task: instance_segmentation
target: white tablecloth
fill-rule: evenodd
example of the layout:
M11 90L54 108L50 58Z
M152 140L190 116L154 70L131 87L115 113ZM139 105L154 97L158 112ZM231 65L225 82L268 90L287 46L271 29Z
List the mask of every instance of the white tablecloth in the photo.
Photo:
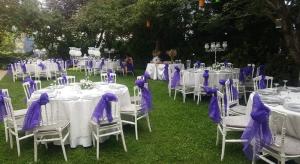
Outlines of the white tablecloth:
M148 63L146 69L146 71L150 74L150 78L154 80L163 80L163 73L165 65L166 64L160 64ZM184 69L184 65L180 63L178 64L169 64L169 69L171 69L171 72L174 72L175 66L179 67L181 71L182 70Z
M287 134L290 136L300 139L300 126L299 128L300 122L300 109L299 112L292 111L285 108L284 105L273 106L266 104L270 109L272 111L276 110L287 114L287 123L286 125L287 129ZM296 93L292 92L290 92L288 97L290 98L289 102L295 102L300 103L300 92ZM250 96L247 105L247 109L248 113L250 113L252 109L253 99L253 97L255 93L253 92ZM278 96L282 98L284 98L287 96L287 92L286 91L282 91ZM262 99L265 95L261 95Z
M238 75L236 70L224 70L218 71L210 70L209 72L208 85L212 87L216 86L217 87L221 87L220 83L219 85L219 80L224 79L233 78L237 78ZM204 70L199 69L199 70L190 69L188 70L183 72L185 77L186 77L185 84L186 85L190 86L194 86L202 82L203 82L203 76Z
M25 64L26 68L26 72L29 73L35 73L36 71L40 72L44 71L45 72L52 72L60 70L58 68L58 67L57 63L50 61L36 61L38 62L34 62ZM23 72L21 68L21 66L19 62L17 65L17 69L19 72ZM64 63L63 61L59 61L61 68L64 69ZM40 63L44 64L45 67L44 70L39 66Z
M48 91L50 99L48 106L58 113L58 117L63 120L70 120L70 133L69 142L72 149L80 145L84 147L92 146L91 133L89 126L89 122L91 119L92 114L96 106L100 99L103 94L108 92L116 94L118 98L119 103L121 107L125 107L130 105L130 97L128 89L125 85L117 84L111 84L97 83L94 89L88 90L81 90L79 85L66 86L60 89L55 89L55 91L49 91L46 89L33 93L32 99L38 98L41 92ZM55 97L51 98L51 95L56 95Z

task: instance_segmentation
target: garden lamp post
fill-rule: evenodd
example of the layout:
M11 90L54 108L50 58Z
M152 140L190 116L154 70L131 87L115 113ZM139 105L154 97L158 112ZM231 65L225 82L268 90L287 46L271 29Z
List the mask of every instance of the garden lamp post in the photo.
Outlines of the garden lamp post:
M210 43L205 43L205 51L208 52L214 52L215 58L214 64L215 63L216 65L217 61L217 55L216 57L217 52L221 52L226 50L227 46L227 41L225 41L222 43L222 47L220 43L221 42L213 42L209 44Z

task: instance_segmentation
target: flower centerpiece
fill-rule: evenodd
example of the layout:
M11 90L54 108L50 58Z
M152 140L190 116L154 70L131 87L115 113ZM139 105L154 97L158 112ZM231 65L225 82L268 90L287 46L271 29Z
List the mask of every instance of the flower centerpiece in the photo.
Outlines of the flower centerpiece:
M81 89L93 89L94 87L94 82L91 81L87 79L83 79L81 80L80 81L80 85Z
M154 63L159 63L160 61L159 54L160 56L161 51L155 49L155 50L152 51L153 58L152 61Z
M176 49L169 49L171 50L167 51L167 55L168 54L170 58L172 63L174 62L174 58L177 56L177 52Z

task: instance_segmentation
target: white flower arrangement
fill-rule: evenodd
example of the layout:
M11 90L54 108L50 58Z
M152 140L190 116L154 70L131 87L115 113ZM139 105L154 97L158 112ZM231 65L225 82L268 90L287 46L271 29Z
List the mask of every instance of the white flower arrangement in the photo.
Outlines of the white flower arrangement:
M89 80L82 79L81 81L80 79L80 85L81 89L93 89L94 87L94 82L93 82Z

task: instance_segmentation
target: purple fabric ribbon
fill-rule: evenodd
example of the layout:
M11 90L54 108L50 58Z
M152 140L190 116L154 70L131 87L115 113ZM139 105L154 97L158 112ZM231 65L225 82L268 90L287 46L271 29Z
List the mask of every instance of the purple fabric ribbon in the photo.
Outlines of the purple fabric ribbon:
M243 69L244 71L244 75L247 76L253 75L252 74L253 69L252 66L248 66Z
M4 104L4 99L5 95L3 93L1 88L0 90L0 122L2 122L6 115L5 105Z
M141 90L142 97L141 98L141 108L143 113L147 113L151 110L152 106L152 96L150 92L145 86L145 81L143 80L136 80L135 83Z
M26 64L22 63L21 64L21 68L24 74L25 73L26 74L27 73Z
M258 94L256 93L253 97L253 103L252 107L251 118L248 125L244 131L241 138L247 140L247 142L244 142L244 145L243 150L246 156L250 159L252 159L253 152L251 146L251 142L253 139L260 144L256 144L256 148L254 153L259 152L263 146L270 145L272 142L272 136L271 131L269 127L269 121L270 109L264 105L260 98Z
M244 68L240 68L239 79L240 82L244 83L245 81Z
M164 65L163 75L164 77L163 76L164 80L167 80L168 82L169 78L169 74L168 71L169 65L167 64Z
M102 68L105 63L104 64L104 59L102 59L100 64L99 67L101 70Z
M57 64L57 67L60 72L61 70L62 72L62 68L59 62L57 61L54 62Z
M67 84L68 80L67 82L67 78L65 74L63 74L62 77L62 84L65 84L63 85Z
M112 69L108 69L107 72L107 79L108 77L107 81L108 83L112 83L113 81L113 79L111 75L112 71Z
M266 87L265 80L265 76L263 75L261 75L261 80L259 82L259 89L265 89Z
M29 96L30 98L32 94L35 90L35 84L33 80L28 76L24 79L23 83L28 82L30 85L28 89L29 91Z
M195 68L198 68L196 69L200 68L201 64L201 61L197 60L199 61L196 61L195 66Z
M203 74L204 82L203 81L203 86L208 86L209 70L205 70Z
M221 119L220 111L218 103L217 95L217 91L219 91L215 88L212 88L208 87L204 86L206 87L203 87L204 91L209 95L212 95L209 105L209 113L208 111L210 119L215 123L220 123Z
M41 119L41 107L42 105L46 105L49 101L49 98L47 93L43 93L38 100L32 102L32 103L28 109L26 114L25 117L23 126L22 130L24 131L28 131L31 130L36 127L39 126Z
M173 89L180 84L180 70L178 66L175 66L175 71L173 76L171 80L171 88Z
M46 66L41 62L38 64L39 68L40 66L42 70L45 70Z
M259 76L265 76L265 65L260 65L259 70Z
M134 71L134 67L132 63L127 63L126 67L127 65L127 70L130 71L134 72L132 71Z
M93 68L93 62L94 61L90 60L88 61L88 65L87 65L89 69Z
M120 64L119 62L121 68L124 69L125 67L123 63L122 64L122 60L120 60Z
M100 100L97 105L92 115L92 120L97 123L99 123L100 119L103 119L104 117L104 109L106 113L106 116L109 122L112 122L113 118L112 115L111 106L110 102L113 101L117 101L117 96L111 93L105 93Z
M224 62L224 66L227 67L228 67L228 61L226 59Z
M150 78L150 75L146 70L143 75L145 83L147 83Z

